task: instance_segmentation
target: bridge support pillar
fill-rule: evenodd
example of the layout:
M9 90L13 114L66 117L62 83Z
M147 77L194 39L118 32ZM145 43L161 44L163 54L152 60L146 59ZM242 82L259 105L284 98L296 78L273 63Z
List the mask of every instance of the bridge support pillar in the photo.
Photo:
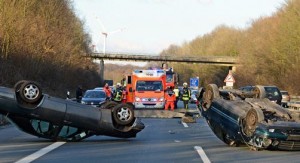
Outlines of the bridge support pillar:
M100 69L99 73L100 71L100 79L101 81L100 82L102 87L104 84L104 61L102 58L100 61L99 71Z

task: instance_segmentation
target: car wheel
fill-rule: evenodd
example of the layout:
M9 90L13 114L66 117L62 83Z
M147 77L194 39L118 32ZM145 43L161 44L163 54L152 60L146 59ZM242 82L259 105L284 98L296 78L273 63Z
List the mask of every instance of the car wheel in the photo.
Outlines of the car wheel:
M254 132L255 131L258 120L258 115L255 109L250 109L247 113L245 118L244 121L243 130L246 136L252 136L252 135Z
M17 85L18 88L20 86L19 90L20 92L20 96L22 100L28 103L35 103L41 99L42 95L42 91L40 87L37 83L30 81L24 81L21 85Z
M113 101L108 101L106 102L103 104L102 104L100 108L103 109L112 109L119 104Z
M117 105L117 106L113 108L113 117L116 122L117 123L121 125L127 125L131 123L134 118L134 114L133 107L131 105L125 104L121 104Z
M25 80L21 80L17 82L14 86L15 93L16 92L20 92L20 87L21 87L23 83L28 82Z
M213 100L213 99L218 98L220 98L218 86L217 88L217 85L213 84L209 84L206 89L205 93L204 94L203 101L203 105L202 103L204 110L205 108L205 111L210 108L211 104Z
M253 91L255 94L255 98L260 98L258 99L265 98L266 98L266 93L264 87L259 85L256 85Z

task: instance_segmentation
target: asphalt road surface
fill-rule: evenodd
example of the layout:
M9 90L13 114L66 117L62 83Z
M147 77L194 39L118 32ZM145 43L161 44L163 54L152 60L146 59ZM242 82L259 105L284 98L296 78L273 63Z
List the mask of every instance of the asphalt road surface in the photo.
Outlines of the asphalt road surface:
M180 119L166 119L144 118L141 120L145 123L146 128L138 134L136 138L126 139L122 139L104 136L95 136L84 140L80 142L54 142L26 134L11 125L0 127L0 162L29 162L31 161L40 163L57 162L68 162L77 163L87 162L91 163L96 162L120 162L124 163L141 162L195 162L261 162L265 163L270 162L300 162L300 152L278 151L252 151L247 147L229 147L219 140L212 132L203 118L198 118L196 123L182 123ZM192 109L196 105L191 105Z

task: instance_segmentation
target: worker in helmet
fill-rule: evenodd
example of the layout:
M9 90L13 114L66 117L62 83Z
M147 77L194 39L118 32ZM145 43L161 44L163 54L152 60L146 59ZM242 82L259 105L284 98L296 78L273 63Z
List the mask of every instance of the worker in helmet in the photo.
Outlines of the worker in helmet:
M122 101L123 91L123 90L120 83L117 83L115 92L113 100L117 102L121 102Z
M184 104L184 108L187 109L188 109L188 104L191 97L191 92L188 87L188 85L185 81L183 84L182 96L182 100Z
M174 102L176 101L176 97L174 92L171 88L170 86L169 86L166 91L165 94L165 102L166 100L165 106L165 110L166 110L170 109L168 108L171 107L171 110L174 111Z

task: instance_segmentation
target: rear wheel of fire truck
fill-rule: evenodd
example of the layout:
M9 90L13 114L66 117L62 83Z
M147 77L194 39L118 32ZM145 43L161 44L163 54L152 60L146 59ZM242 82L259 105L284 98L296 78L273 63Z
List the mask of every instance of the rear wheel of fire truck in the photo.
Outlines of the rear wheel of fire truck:
M204 110L205 111L210 108L211 104L213 100L213 99L218 98L220 98L219 91L219 90L216 84L209 84L206 88L203 99L203 102L202 106Z
M125 104L118 104L115 108L114 106L112 113L113 113L113 117L117 124L122 125L127 125L131 123L134 118L134 114L133 107L131 105Z

